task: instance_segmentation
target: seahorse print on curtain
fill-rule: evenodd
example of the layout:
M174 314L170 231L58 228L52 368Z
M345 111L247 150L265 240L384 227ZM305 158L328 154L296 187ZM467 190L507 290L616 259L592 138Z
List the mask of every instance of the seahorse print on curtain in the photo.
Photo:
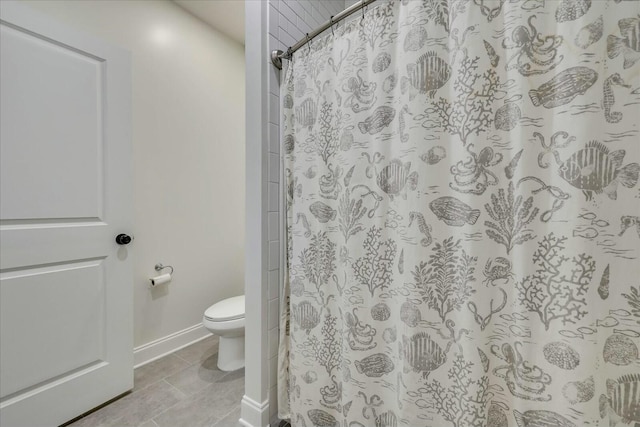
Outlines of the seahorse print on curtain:
M298 427L325 426L348 427L580 427L585 426L640 427L640 6L638 1L598 0L378 0L364 12L296 52L282 75L283 123L287 249L279 356L279 415Z

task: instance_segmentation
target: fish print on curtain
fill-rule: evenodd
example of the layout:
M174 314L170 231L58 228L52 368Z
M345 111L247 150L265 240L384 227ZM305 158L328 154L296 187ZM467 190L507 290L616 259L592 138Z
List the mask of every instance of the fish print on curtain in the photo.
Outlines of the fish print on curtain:
M279 415L290 418L294 426L571 427L591 426L640 427L640 114L640 2L609 0L461 0L379 1L360 16L296 52L282 79L283 151L287 188L287 266L281 322Z

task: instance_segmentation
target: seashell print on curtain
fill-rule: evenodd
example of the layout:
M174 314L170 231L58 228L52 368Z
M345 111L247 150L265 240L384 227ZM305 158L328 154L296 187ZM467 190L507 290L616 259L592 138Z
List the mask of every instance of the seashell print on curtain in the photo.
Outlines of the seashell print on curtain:
M378 1L354 19L297 51L282 77L287 250L279 359L279 415L296 426L521 427L640 426L640 2L612 0L458 0Z

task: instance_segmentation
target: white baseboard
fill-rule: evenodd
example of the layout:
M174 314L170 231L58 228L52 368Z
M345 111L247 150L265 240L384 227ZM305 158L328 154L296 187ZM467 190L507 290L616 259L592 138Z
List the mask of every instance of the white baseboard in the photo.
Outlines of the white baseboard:
M269 427L269 400L259 403L250 398L246 395L244 395L241 404L241 416L239 423L244 427Z
M148 343L138 347L134 348L134 368L137 368L203 339L212 334L200 323L185 329Z

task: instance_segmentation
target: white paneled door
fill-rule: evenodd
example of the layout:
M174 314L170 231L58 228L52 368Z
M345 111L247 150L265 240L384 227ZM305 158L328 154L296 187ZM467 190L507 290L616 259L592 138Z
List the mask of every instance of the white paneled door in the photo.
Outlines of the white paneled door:
M23 4L0 1L0 99L0 426L52 426L61 424L133 388L132 243L116 242L116 235L132 233L132 182L130 57L127 52L82 34L33 11Z

